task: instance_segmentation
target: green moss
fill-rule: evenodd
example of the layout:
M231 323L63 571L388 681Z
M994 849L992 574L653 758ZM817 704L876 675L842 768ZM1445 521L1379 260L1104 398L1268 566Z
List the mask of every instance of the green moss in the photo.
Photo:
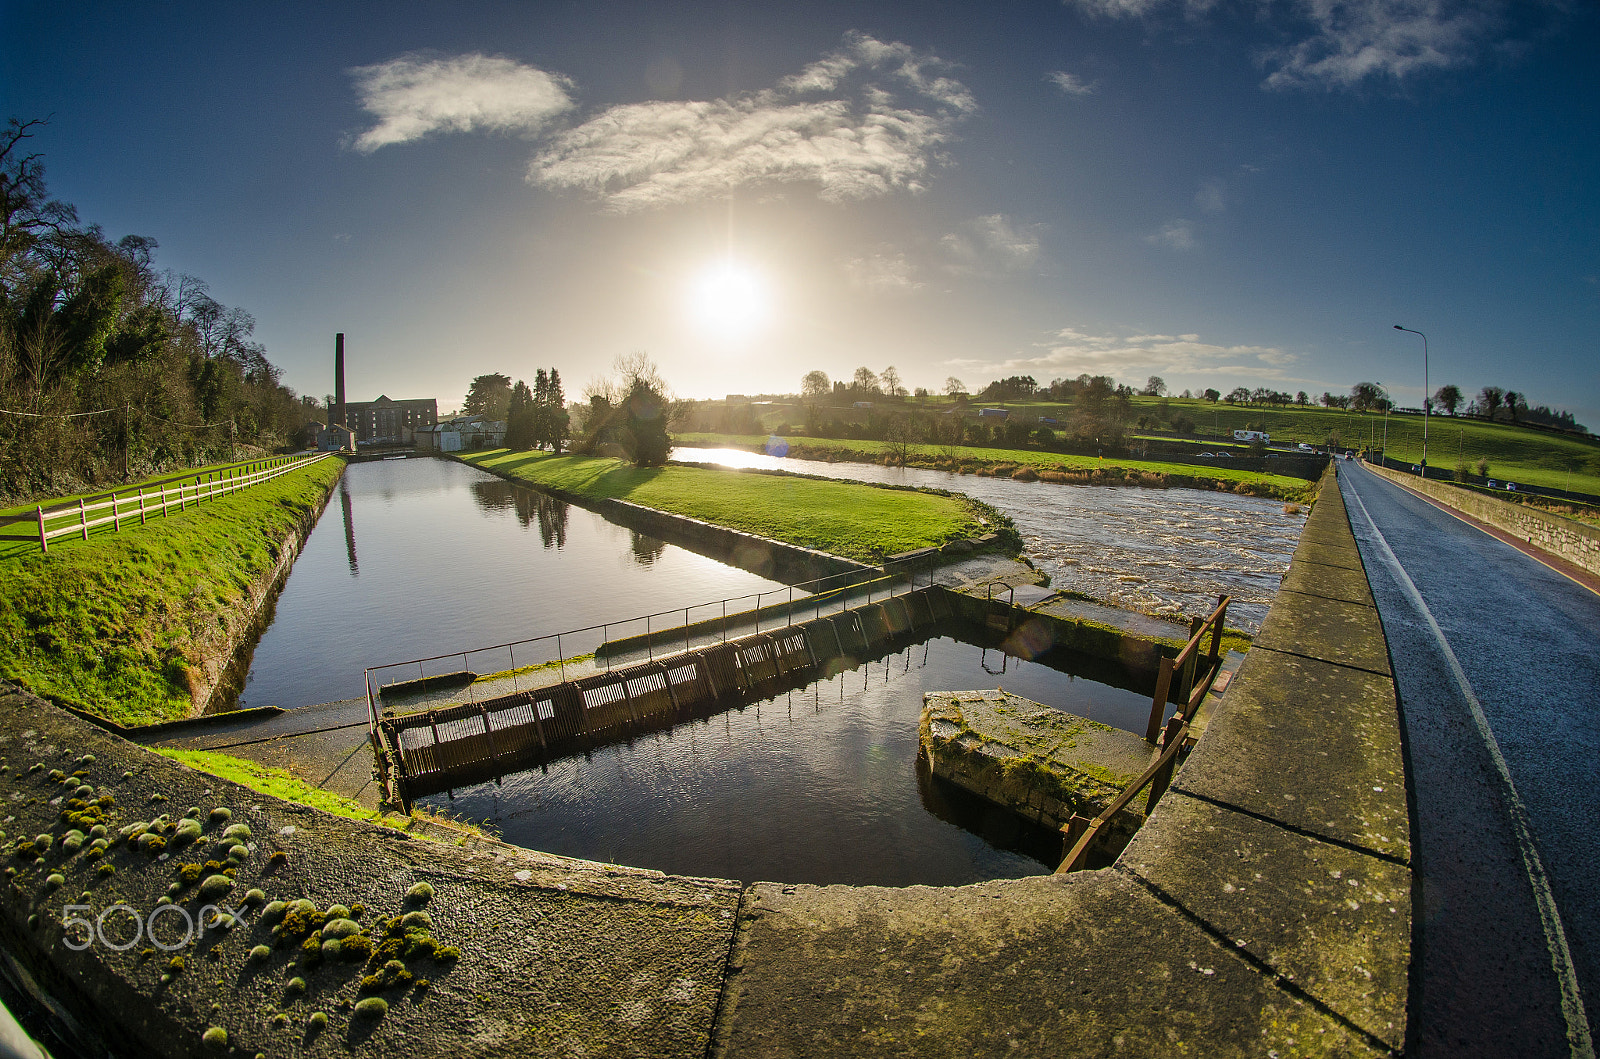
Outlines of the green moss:
M431 900L434 895L434 888L428 883L424 881L415 884L409 888L406 894L406 900L413 903L424 904Z
M329 1018L325 1011L316 1011L311 1014L307 1021L308 1027L313 1030L322 1030L328 1025Z
M233 880L224 875L211 875L201 882L198 893L203 900L214 901L231 891L235 885Z
M387 1014L389 1005L382 997L368 997L358 1002L353 1009L356 1017L367 1019L375 1019L380 1018Z
M204 1045L213 1050L222 1050L228 1047L229 1037L226 1029L219 1026L213 1026L204 1031L202 1038Z

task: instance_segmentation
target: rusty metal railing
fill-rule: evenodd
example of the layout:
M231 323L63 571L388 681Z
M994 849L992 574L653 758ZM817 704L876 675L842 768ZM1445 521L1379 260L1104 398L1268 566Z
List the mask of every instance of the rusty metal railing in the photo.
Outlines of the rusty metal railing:
M1057 869L1058 874L1083 868L1090 848L1104 826L1114 819L1148 786L1144 815L1148 817L1172 782L1179 758L1189 741L1193 720L1221 669L1220 645L1226 610L1232 597L1223 595L1209 617L1192 619L1190 639L1175 658L1163 657L1146 737L1160 752L1144 772L1091 820L1076 813L1062 829L1067 851ZM1171 718L1162 723L1175 673L1184 692ZM1196 682L1194 675L1200 659L1199 646L1208 631L1212 635L1205 674Z

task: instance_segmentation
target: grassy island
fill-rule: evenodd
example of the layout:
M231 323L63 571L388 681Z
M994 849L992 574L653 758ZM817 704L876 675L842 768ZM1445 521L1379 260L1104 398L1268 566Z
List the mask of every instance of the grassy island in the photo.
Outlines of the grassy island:
M967 498L930 491L885 488L797 476L678 466L638 468L614 458L499 450L460 455L463 461L508 478L589 500L620 499L792 544L871 563L892 554L1010 528L1007 518Z
M1109 458L1033 450L965 446L943 447L917 443L909 446L904 458L907 466L1023 480L1080 484L1195 488L1226 491L1294 501L1305 500L1315 490L1302 478L1149 459ZM794 459L886 463L895 448L890 442L862 439L803 438L788 438L788 455ZM706 433L688 433L676 436L678 444L701 447L721 447L763 451L766 436Z

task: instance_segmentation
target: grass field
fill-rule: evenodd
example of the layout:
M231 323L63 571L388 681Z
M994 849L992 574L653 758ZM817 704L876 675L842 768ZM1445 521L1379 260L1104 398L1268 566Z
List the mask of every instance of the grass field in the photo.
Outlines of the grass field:
M592 499L621 499L793 544L868 562L896 553L1008 528L1000 517L958 497L796 477L690 467L637 468L617 459L531 452L512 452L503 449L460 456L466 462L514 479Z
M0 560L0 676L47 698L92 712L125 726L185 717L191 709L191 670L222 632L245 620L250 586L270 572L277 561L280 543L319 504L343 469L343 460L332 459L168 517L52 547L47 556L34 549Z
M1491 477L1600 495L1600 439L1549 432L1505 423L1436 415L1429 417L1429 465L1448 477L1460 460L1474 467L1479 459L1487 460ZM1133 397L1132 416L1169 417L1182 413L1194 421L1194 435L1231 442L1234 429L1262 429L1272 434L1273 441L1325 445L1332 436L1345 448L1383 447L1385 426L1384 415L1310 407L1264 408L1193 399ZM1388 416L1388 452L1392 459L1415 462L1421 459L1423 416L1395 413ZM1072 405L1044 400L997 402L993 404L1027 416L1048 416L1070 422ZM797 403L772 405L759 417L766 428L805 422L805 408ZM944 411L952 404L944 397L884 406L913 412ZM824 418L861 419L863 414L832 407L824 409ZM694 444L693 438L721 436L684 434L679 443ZM1001 450L971 449L975 457ZM867 446L872 442L843 441L844 445ZM829 439L806 439L807 443L827 443ZM1119 458L1117 462L1132 466L1137 462Z
M1460 460L1474 467L1479 459L1488 460L1490 476L1547 487L1600 494L1600 441L1500 423L1435 415L1428 420L1428 455L1430 469L1448 477ZM1197 401L1172 400L1169 411L1187 414L1196 422L1196 430L1231 439L1231 431L1250 427L1267 430L1275 442L1301 442L1322 445L1333 435L1347 448L1384 447L1386 419L1383 415L1311 408L1261 409ZM1422 456L1423 416L1391 413L1387 418L1387 453L1393 459L1416 463ZM1135 399L1136 414L1154 413L1159 403L1157 399Z
M1109 458L1021 449L956 446L953 459L939 446L913 445L910 464L972 473L990 471L996 467L1030 467L1038 471L1064 471L1090 475L1094 484L1142 483L1151 485L1244 491L1287 500L1304 500L1312 483L1297 478L1155 460ZM801 437L790 439L790 455L798 458L843 459L880 463L891 447L882 441ZM766 440L765 436L698 433L675 435L677 445L761 450Z

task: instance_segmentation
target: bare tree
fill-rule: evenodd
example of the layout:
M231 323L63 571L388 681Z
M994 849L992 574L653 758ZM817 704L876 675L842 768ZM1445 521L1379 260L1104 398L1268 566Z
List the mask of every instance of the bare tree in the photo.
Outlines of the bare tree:
M910 416L898 414L890 419L885 428L884 436L890 459L894 465L904 467L909 456L911 447L919 440L919 431Z
M828 376L820 370L813 370L804 375L802 381L802 396L809 399L821 399L831 393L831 383Z
M964 383L959 379L953 376L948 376L945 382L944 389L946 395L953 398L959 394L964 394L968 392Z
M901 387L899 374L894 366L890 364L879 377L883 389L886 395L892 398L903 396L906 391Z
M855 370L853 380L853 388L862 393L872 393L879 392L879 383L878 376L868 368L863 366Z

